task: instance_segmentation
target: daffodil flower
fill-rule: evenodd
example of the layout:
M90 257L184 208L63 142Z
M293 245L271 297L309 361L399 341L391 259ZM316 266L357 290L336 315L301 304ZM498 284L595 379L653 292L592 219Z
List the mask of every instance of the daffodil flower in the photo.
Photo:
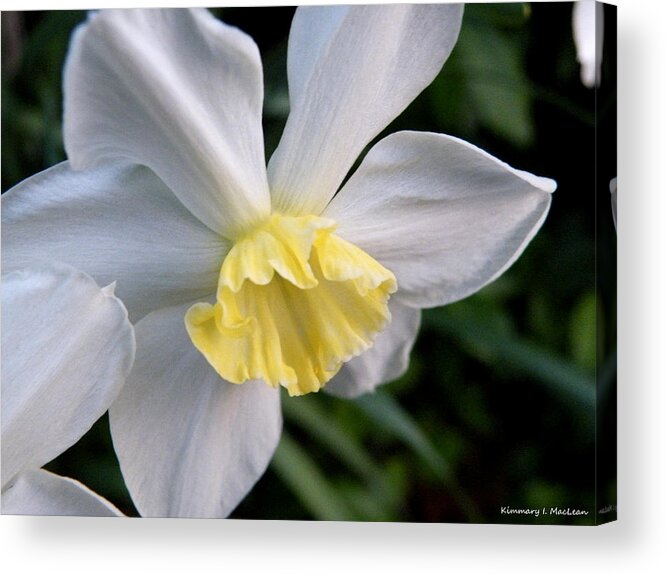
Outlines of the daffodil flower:
M459 4L299 7L292 22L288 51L290 113L280 143L266 167L262 131L262 70L258 49L248 35L217 20L204 10L107 11L95 14L76 31L66 63L64 136L69 161L31 178L10 191L3 205L4 266L47 256L73 263L100 281L118 280L118 290L136 323L138 350L134 369L110 413L112 438L129 491L142 516L227 516L264 472L281 434L280 386L294 396L323 389L338 396L355 397L403 374L419 327L421 308L441 305L466 297L499 276L517 259L545 219L556 183L513 168L458 138L433 133L399 132L376 142L350 177L351 168L367 146L435 78L457 41L463 10Z
M2 277L2 514L99 516L122 515L113 505L77 481L59 476L40 468L79 440L109 407L117 396L133 363L135 350L134 330L128 320L126 308L113 294L113 285L102 289L86 274L64 265L46 263L39 267L12 272Z

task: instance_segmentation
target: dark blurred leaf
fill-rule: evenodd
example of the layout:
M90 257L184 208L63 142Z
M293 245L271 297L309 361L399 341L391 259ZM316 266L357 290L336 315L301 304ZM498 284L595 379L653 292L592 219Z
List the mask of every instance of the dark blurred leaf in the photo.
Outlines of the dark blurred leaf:
M62 112L62 91L61 82L63 65L72 29L86 17L84 12L60 10L34 14L35 23L22 44L17 70L11 79L3 77L2 138L5 143L2 150L2 183L3 191L25 177L59 162L65 158L61 132ZM21 13L22 19L32 18L32 13Z
M533 378L545 384L560 397L579 408L587 417L592 417L595 400L594 386L591 378L577 368L532 342L526 341L517 336L498 329L496 318L484 316L474 312L474 306L467 300L456 304L448 306L439 313L424 314L424 324L456 339L466 346L476 357L492 366L496 364Z
M351 431L341 425L339 420L328 416L318 404L318 396L304 396L296 398L286 398L283 402L283 410L286 420L299 426L327 449L329 453L347 465L361 477L369 481L374 481L381 477L381 470L367 454Z
M513 34L508 34L486 25L470 25L463 29L457 48L465 71L466 86L475 112L484 126L518 146L525 147L532 144L534 136L532 117L532 91L524 69L523 47L519 38Z
M46 79L50 80L59 87L62 70L62 64L69 43L72 30L78 24L85 20L86 16L84 11L56 10L41 13L43 17L26 40L21 67L26 74L30 71L36 71Z
M597 305L596 295L591 292L583 295L571 313L569 324L569 338L572 356L576 362L580 367L589 371L593 370L596 364L597 352L597 321L600 310Z
M348 521L357 519L344 499L327 479L325 474L307 453L287 432L283 431L280 443L274 455L271 465L276 473L306 508L311 512L315 519L336 521Z
M527 147L533 143L534 135L532 109L534 90L525 71L525 40L521 30L526 20L524 6L520 4L498 5L471 4L466 6L462 29L456 46L443 71L434 82L431 91L433 98L433 111L443 126L464 137L473 138L481 127L517 147Z
M451 468L441 453L437 450L428 437L421 429L417 422L409 415L391 395L385 392L377 392L362 396L355 400L356 405L372 420L379 430L394 437L409 446L419 457L423 465L443 481L468 517L469 521L476 521L479 516L476 506L458 483L452 472Z
M356 405L369 417L382 432L389 433L409 446L421 457L423 462L438 476L444 478L450 477L450 469L443 457L434 447L429 440L409 414L394 400L392 396L384 392L377 392L362 396L355 400Z
M484 4L477 6L466 5L465 22L467 24L481 23L485 25L490 25L499 29L509 30L522 28L526 23L531 12L529 3L519 2L514 3L504 3Z

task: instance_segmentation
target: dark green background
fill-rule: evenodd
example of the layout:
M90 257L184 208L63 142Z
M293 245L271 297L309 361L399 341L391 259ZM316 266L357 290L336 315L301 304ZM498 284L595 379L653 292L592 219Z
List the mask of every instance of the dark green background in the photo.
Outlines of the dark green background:
M546 224L516 264L497 281L463 302L423 312L423 326L406 376L357 401L339 400L322 393L295 399L284 395L285 434L268 471L231 517L245 518L370 520L391 521L592 523L597 509L615 503L616 251L608 183L616 174L615 7L607 7L602 84L596 92L581 85L571 29L571 4L565 3L467 5L460 39L439 77L385 132L414 128L459 136L516 167L557 180L558 186ZM61 74L71 29L86 17L82 12L50 11L2 14L2 190L64 158L61 134ZM261 49L266 83L265 124L267 158L277 144L288 110L286 78L286 42L293 8L214 9L216 15L250 33ZM51 471L78 478L130 514L136 513L122 482L105 418L79 443L48 466ZM545 516L535 519L500 514L502 505L517 508L575 508L589 510L589 517Z

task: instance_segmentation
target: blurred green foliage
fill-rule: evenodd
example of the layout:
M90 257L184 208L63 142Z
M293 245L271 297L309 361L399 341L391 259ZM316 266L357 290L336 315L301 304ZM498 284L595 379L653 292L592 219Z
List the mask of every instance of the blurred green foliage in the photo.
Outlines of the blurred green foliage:
M448 133L471 142L521 169L556 179L560 184L544 227L515 265L498 280L467 300L424 312L423 325L407 374L374 393L349 402L322 393L299 398L283 397L285 433L270 468L233 515L239 518L465 522L520 522L526 518L500 515L500 507L574 507L594 510L597 474L601 482L600 504L613 495L614 444L608 443L595 463L595 434L614 434L615 334L615 237L606 184L615 174L612 136L606 142L608 163L595 172L595 119L614 134L614 18L607 14L607 54L598 95L580 85L571 30L571 4L468 4L459 41L439 77L384 133L406 128ZM65 158L61 133L61 73L71 29L86 16L79 11L2 13L2 190ZM266 84L264 121L267 157L276 146L289 109L286 79L286 42L293 8L224 9L213 13L251 34L261 49ZM75 446L49 465L49 469L78 478L132 515L136 513L122 481L104 418ZM537 522L590 523L591 517L545 516ZM597 404L595 377L609 402L606 408ZM595 230L600 254L595 260Z

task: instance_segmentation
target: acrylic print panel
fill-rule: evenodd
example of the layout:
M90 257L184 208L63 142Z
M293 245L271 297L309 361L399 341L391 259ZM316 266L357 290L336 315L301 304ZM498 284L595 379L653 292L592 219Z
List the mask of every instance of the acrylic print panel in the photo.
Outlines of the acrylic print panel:
M573 3L226 8L203 10L2 12L3 107L2 202L3 323L2 334L2 512L11 514L591 525L616 519L616 71L616 8L586 1Z

